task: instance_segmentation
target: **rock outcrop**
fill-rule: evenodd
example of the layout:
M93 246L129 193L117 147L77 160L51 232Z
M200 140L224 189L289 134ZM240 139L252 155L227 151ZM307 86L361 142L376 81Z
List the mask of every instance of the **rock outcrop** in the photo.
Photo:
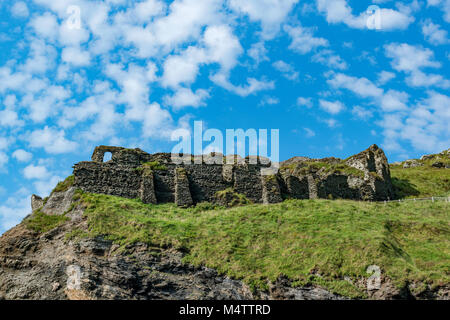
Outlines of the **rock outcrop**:
M149 154L139 149L128 149L117 147L100 146L95 149L91 161L77 163L74 167L75 187L87 192L99 193L130 198L139 198L146 203L156 203L175 202L181 206L187 206L201 202L213 202L218 192L232 188L237 193L241 194L255 203L275 203L287 198L340 198L360 200L385 200L393 198L393 194L388 163L383 151L375 145L359 154L344 160L335 158L317 159L298 157L282 162L280 172L266 174L271 166L270 161L256 157L248 157L243 159L238 156L225 156L215 153L203 156L184 155L184 158L192 161L180 164L173 163L169 153ZM106 152L112 152L111 160L102 162Z
M405 169L421 167L430 167L440 169L450 169L450 148L439 153L435 154L424 155L418 159L411 159L403 161L397 162L390 164L393 166L400 166Z

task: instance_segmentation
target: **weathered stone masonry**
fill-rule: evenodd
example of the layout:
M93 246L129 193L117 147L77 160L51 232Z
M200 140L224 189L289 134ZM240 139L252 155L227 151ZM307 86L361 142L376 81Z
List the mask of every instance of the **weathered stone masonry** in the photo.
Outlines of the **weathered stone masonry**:
M234 165L226 164L224 159L223 164L188 164L176 165L171 162L171 155L166 153L149 154L139 149L129 149L118 147L101 146L96 148L92 156L92 160L78 163L74 165L75 186L87 192L106 194L130 198L139 198L145 203L161 203L174 202L180 206L188 206L201 202L213 202L217 192L232 188L234 192L242 194L255 203L276 203L288 198L306 199L311 198L339 198L369 200L382 200L392 198L393 194L388 163L383 151L374 145L361 153L346 160L331 158L318 160L296 157L280 164L281 170L275 175L261 175L261 170L270 166L270 164L251 164L248 157L238 164L236 155ZM111 160L102 162L106 152L112 152ZM342 168L352 168L353 171L335 169L338 162ZM320 168L319 163L326 163L331 169Z

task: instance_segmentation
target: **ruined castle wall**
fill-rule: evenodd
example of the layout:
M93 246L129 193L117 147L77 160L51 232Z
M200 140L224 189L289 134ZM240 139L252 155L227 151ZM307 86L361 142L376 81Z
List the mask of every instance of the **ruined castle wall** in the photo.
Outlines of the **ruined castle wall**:
M213 200L216 192L227 189L233 185L229 182L225 181L223 175L223 165L214 165L216 164L208 165L204 164L200 165L191 164L185 166L188 176L191 194L194 202L196 203L208 201L209 202Z
M257 165L249 165L245 164L243 165L235 165L233 174L234 186L234 190L238 193L243 194L249 199L255 203L263 203L263 188L261 178L261 172L260 174L261 167Z
M260 174L261 166L257 165L238 165L234 166L211 164L191 164L179 166L172 164L164 164L165 169L152 170L150 175L136 164L135 160L131 158L131 165L126 165L123 159L114 159L107 162L80 162L74 166L75 185L87 192L106 194L132 198L140 198L147 203L170 203L177 202L182 203L183 200L177 199L177 190L181 190L180 181L176 175L177 169L183 168L186 172L188 187L182 187L187 203L212 202L217 192L233 187L235 191L242 194L255 203L263 203L263 187ZM103 154L96 159L101 160Z
M154 185L156 198L158 203L162 203L175 202L175 175L174 171L176 166L173 165L169 166L168 165L166 170L154 170Z
M274 176L261 176L261 169L269 165L250 164L247 158L242 164L235 157L235 164L185 164L177 165L172 163L170 154L149 154L139 149L128 149L117 147L100 146L95 149L91 162L80 162L74 166L75 186L88 192L113 195L129 198L139 198L145 203L176 203L181 206L187 206L201 202L213 202L217 192L232 188L234 192L242 194L255 203L278 203L284 198L311 199L331 197L336 198L370 200L382 200L392 198L393 192L387 160L382 150L374 145L365 151L346 160L347 165L361 170L362 176L342 174L338 171L328 174L326 170L310 168L303 173L292 170L290 164L304 160L300 158L285 162L290 165ZM330 163L340 163L341 159L327 158L320 161ZM103 162L105 152L112 152L111 161Z
M81 162L74 166L75 185L87 192L106 194L130 198L138 198L141 181L141 172L133 168L118 166L111 162L104 163L90 162Z
M357 189L354 189L349 186L348 180L348 176L336 174L332 174L321 180L318 184L318 197L321 198L345 199L358 199L359 194Z
M307 176L300 176L298 177L293 175L289 175L283 176L282 174L281 185L281 192L286 195L287 195L291 198L296 199L310 199L309 190L309 185Z

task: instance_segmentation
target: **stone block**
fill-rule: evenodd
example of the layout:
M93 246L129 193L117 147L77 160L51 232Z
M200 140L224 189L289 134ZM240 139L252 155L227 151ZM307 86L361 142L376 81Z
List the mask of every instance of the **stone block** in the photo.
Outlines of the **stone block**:
M189 182L186 170L183 168L175 168L175 202L177 206L184 207L188 207L194 204L193 202L189 186Z

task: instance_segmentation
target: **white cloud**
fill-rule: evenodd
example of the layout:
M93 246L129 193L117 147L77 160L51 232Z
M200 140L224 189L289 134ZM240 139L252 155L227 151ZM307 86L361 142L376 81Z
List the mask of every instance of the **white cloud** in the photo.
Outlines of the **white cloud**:
M439 45L448 44L450 41L448 38L448 32L445 30L441 29L440 25L435 24L429 19L422 23L422 32L426 40L430 43L434 45Z
M166 9L166 5L162 2L157 0L148 0L136 3L135 7L131 10L132 18L137 18L137 21L141 23L145 23L149 21L156 16L163 14Z
M446 79L442 76L437 74L426 74L420 71L416 71L412 73L411 72L410 76L406 79L408 84L413 87L426 87L435 86L441 88L446 89L450 88L450 80Z
M434 53L429 49L418 46L414 46L404 43L400 44L396 43L385 45L386 57L393 59L392 63L392 67L398 71L411 72L416 71L425 67L438 68L442 65L434 60Z
M30 200L29 196L15 195L8 198L3 205L0 206L0 234L18 224L25 216L31 212Z
M394 111L406 110L407 108L407 104L409 99L409 95L406 93L393 90L389 90L386 94L384 94L381 100L381 108L385 111L389 112Z
M325 47L329 45L328 40L324 39L325 38L314 37L312 28L306 28L299 26L295 27L287 26L283 29L288 33L292 40L291 44L290 44L288 48L301 54L305 54L319 47Z
M315 130L314 132L312 129L308 128L304 127L306 128L303 128L307 137L310 138L316 136Z
M50 174L45 166L36 165L38 166L30 165L23 170L24 177L27 179L39 179L41 180L47 178Z
M36 181L33 184L36 190L37 194L38 194L43 197L44 197L48 196L57 184L58 182L63 180L64 179L58 176L48 176L45 178L43 178Z
M331 114L337 114L341 112L341 111L345 109L345 107L341 102L337 101L335 101L333 102L320 99L319 102L320 107L327 112Z
M170 114L167 110L161 108L159 104L153 103L146 109L144 114L143 135L145 137L151 137L158 136L166 139L170 138L170 135L173 127L172 122L172 118Z
M312 102L312 98L299 97L298 99L297 97L297 106L303 107L304 106L308 108L312 108L313 104Z
M325 15L327 22L332 24L343 23L347 25L348 27L358 29L366 29L368 24L368 18L373 14L371 11L370 15L367 11L362 12L359 16L354 16L351 8L346 0L316 0L317 7L318 11ZM380 24L379 26L381 31L404 30L416 19L410 15L412 10L403 10L397 11L392 9L380 8L378 12L380 17Z
M0 126L9 127L20 127L24 125L24 121L20 120L16 111L8 109L7 109L0 111Z
M33 155L31 153L21 149L17 149L19 150L14 151L12 155L12 157L16 159L17 161L24 162L29 162L32 158Z
M448 23L450 23L450 0L428 0L427 3L428 6L437 6L443 11L444 15L444 20Z
M373 112L370 110L366 108L359 106L354 106L352 110L352 114L358 118L363 120L367 120L367 119L372 117L373 116Z
M157 19L151 27L151 34L155 36L156 43L161 45L168 50L188 40L198 39L200 35L203 26L220 22L222 20L219 13L222 4L220 0L175 0L170 5L170 13L166 16Z
M39 36L53 41L56 37L59 29L59 25L57 21L56 16L46 11L43 15L34 17L30 22L30 24L34 29L35 33Z
M86 29L82 27L78 28L74 28L69 25L67 22L60 25L58 38L60 44L66 46L72 46L77 47L89 40L90 32Z
M299 75L299 74L292 65L289 64L281 60L278 60L272 64L274 68L281 72L283 76L289 80L291 80L293 81L298 79Z
M334 53L334 51L326 49L322 49L324 50L321 50L312 57L312 61L315 62L323 64L331 68L333 68L341 70L347 69L348 67L347 63L338 55Z
M434 60L434 52L429 49L418 46L413 46L405 43L401 44L396 43L385 45L385 53L387 57L392 59L391 66L398 71L402 71L410 75L406 80L409 85L415 87L426 86L424 87L433 86L437 86L443 88L450 88L450 81L444 78L440 75L432 74L425 74L421 69L428 68L440 68L442 64Z
M220 64L223 70L229 70L237 64L237 58L242 54L243 50L238 38L234 35L232 30L229 26L224 25L210 26L205 30L203 41L207 49L208 62L216 62Z
M85 51L80 49L80 47L68 47L63 49L61 56L62 61L73 65L77 67L87 66L90 64L90 60L91 60L89 51Z
M18 69L29 74L43 74L50 70L55 66L55 62L57 58L57 53L55 49L52 45L48 45L44 40L40 39L32 39L30 46L30 53L24 64L20 65Z
M67 90L61 86L56 86L52 85L47 87L44 93L40 96L36 95L26 95L22 100L22 104L29 109L29 116L33 121L37 123L41 123L45 121L48 117L56 113L63 103L72 93Z
M45 126L45 128L40 130L36 130L31 133L28 138L30 146L34 148L44 148L47 153L54 154L58 154L72 152L78 147L78 144L65 138L65 134L64 130L59 130Z
M149 87L149 83L156 81L155 71L156 73L156 66L150 62L145 67L134 64L129 64L126 70L122 64L108 64L105 71L106 75L115 80L122 90L121 95L120 102L128 103L129 105L134 106L147 103L150 91ZM100 92L104 90L103 86L99 86L98 89Z
M206 61L206 56L205 51L194 47L190 47L181 55L169 56L164 62L164 73L162 79L162 85L166 87L170 87L175 88L182 84L190 84L194 82L199 72L199 65Z
M1 151L0 152L0 169L1 169L7 164L9 160L8 156L5 152Z
M373 103L380 106L383 111L388 112L408 110L409 95L407 93L394 90L385 91L377 86L367 78L360 78L349 76L341 73L339 74L335 74L327 81L329 85L336 89L344 88L363 98L367 98L371 99ZM357 116L361 110L355 110Z
M350 76L340 73L334 75L331 79L327 80L328 84L335 88L344 88L353 92L359 96L365 98L370 97L374 98L382 96L383 90L379 88L366 78L358 78Z
M258 80L254 78L247 78L248 85L241 86L243 85L238 86L231 84L224 74L219 73L211 77L211 80L218 85L240 96L245 97L256 93L259 91L274 89L275 85L273 81Z
M0 150L7 149L9 146L11 142L11 138L4 137L0 136Z
M273 105L279 104L279 102L280 102L278 98L269 96L264 96L263 98L258 105L260 106Z
M280 24L282 24L293 7L299 0L248 0L244 1L238 0L229 0L229 4L232 9L242 13L248 15L251 21L257 21L261 23L262 28L261 37L268 39L273 38L278 32L280 28Z
M335 128L339 126L339 122L337 120L330 118L332 119L322 119L321 121L325 123L329 128Z
M164 63L164 73L161 81L163 86L175 88L182 84L189 84L194 82L199 72L200 65L205 64L217 63L221 65L220 73L227 78L230 71L237 63L237 58L243 51L238 39L233 33L230 27L222 25L218 26L211 26L206 29L199 47L190 46L179 55L173 55L168 57Z
M172 106L176 110L186 107L190 106L196 108L201 106L205 106L206 104L205 100L209 98L210 96L207 90L199 89L194 92L190 89L186 88L178 88L173 96L165 96L164 100L166 104Z
M395 73L390 72L386 71L381 71L383 72L378 73L378 79L377 83L380 85L383 85L387 83L391 80L395 78L396 77Z
M427 97L415 105L408 114L403 114L399 113L393 114L386 114L383 119L379 124L384 129L383 134L385 137L385 141L383 145L386 149L398 152L402 152L403 150L400 145L401 142L407 141L417 150L433 153L447 149L450 143L450 129L448 125L450 118L450 111L448 107L450 101L450 97L430 90Z
M267 55L268 50L266 48L264 42L261 41L256 43L252 44L251 48L247 51L248 56L255 60L256 64L258 64L262 62L263 61L269 61L269 59Z
M28 7L27 7L26 3L22 1L18 1L12 6L11 11L13 16L16 17L20 18L24 18L28 17L29 13Z

